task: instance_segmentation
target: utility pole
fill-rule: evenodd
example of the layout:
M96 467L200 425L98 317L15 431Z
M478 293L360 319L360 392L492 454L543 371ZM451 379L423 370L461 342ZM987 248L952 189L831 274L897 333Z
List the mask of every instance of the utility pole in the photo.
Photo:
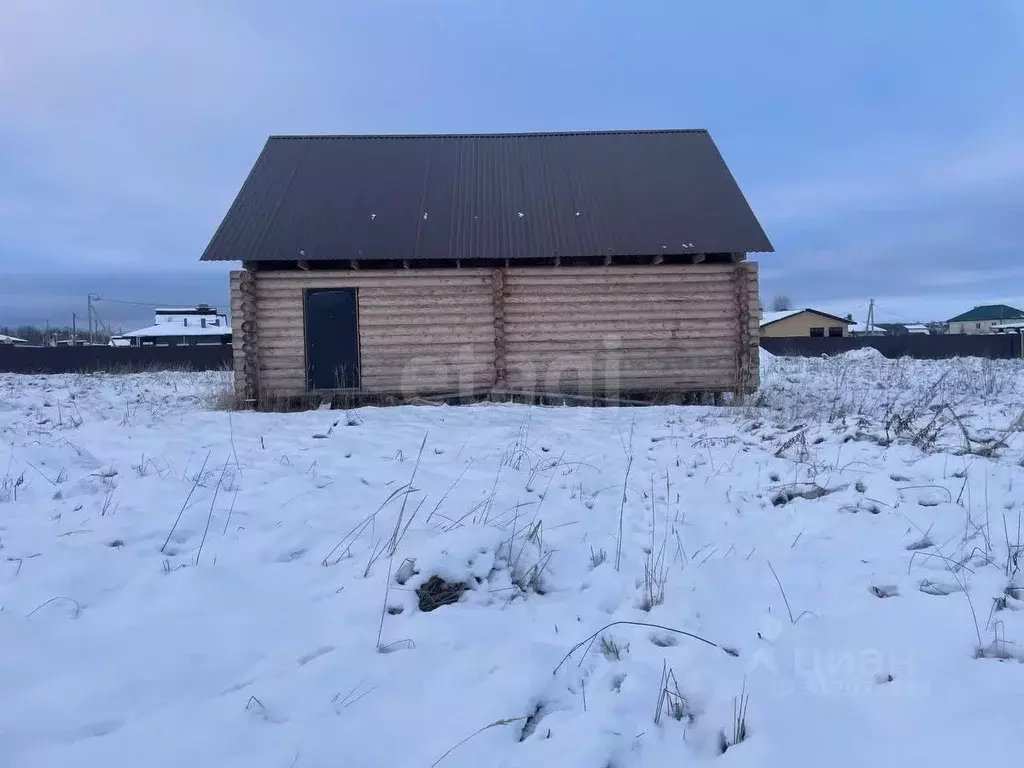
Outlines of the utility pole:
M74 311L72 314L72 332L71 336L72 342L72 346L76 346L77 335L76 322L77 316Z
M869 300L869 304L867 322L867 331L870 335L874 330L874 307L875 301L873 298Z
M90 345L94 344L94 334L97 329L98 331L98 325L95 320L95 311L93 307L93 301L101 300L100 296L94 293L89 293L87 296L87 301L89 336L88 335Z

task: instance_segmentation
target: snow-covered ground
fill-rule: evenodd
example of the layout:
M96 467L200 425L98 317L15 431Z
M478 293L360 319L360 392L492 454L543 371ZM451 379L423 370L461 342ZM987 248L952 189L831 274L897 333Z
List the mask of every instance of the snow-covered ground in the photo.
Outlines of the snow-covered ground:
M596 409L492 405L269 414L215 412L207 408L227 383L220 373L0 378L0 766L247 766L626 768L715 764L740 766L1001 765L1017 759L1024 741L1024 575L1017 573L1024 502L1024 364L992 361L894 362L859 352L831 360L763 360L763 389L747 407Z

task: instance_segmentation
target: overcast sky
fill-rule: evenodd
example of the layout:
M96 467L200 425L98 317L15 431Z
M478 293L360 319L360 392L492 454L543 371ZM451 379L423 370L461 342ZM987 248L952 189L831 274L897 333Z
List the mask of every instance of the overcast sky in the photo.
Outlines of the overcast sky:
M84 314L87 292L122 301L226 305L226 268L197 261L268 135L287 133L413 133L704 127L710 130L777 250L760 259L763 296L788 293L797 304L862 313L869 297L877 298L880 319L943 319L984 301L1024 304L1024 8L1022 0L803 0L620 0L404 0L0 0L0 324L69 323L72 310ZM105 321L129 326L152 317L149 308L106 302L97 305Z

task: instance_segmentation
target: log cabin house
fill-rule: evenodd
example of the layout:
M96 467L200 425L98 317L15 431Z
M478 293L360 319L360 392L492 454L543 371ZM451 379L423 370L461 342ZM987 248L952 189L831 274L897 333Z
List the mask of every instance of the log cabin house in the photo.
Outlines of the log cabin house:
M758 386L758 272L746 254L773 249L707 130L663 130L532 134L403 136L271 136L202 257L203 261L239 261L243 268L229 274L236 393L246 399L319 393L482 395L513 392L606 395L748 391Z

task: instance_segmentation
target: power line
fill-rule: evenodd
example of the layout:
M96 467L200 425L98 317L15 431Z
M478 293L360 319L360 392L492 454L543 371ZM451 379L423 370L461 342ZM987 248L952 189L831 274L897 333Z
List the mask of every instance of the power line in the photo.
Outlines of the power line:
M183 302L160 302L156 303L152 302L144 302L102 298L94 299L94 301L100 301L108 303L148 307L173 307L181 305ZM209 306L213 306L213 304L209 304Z

